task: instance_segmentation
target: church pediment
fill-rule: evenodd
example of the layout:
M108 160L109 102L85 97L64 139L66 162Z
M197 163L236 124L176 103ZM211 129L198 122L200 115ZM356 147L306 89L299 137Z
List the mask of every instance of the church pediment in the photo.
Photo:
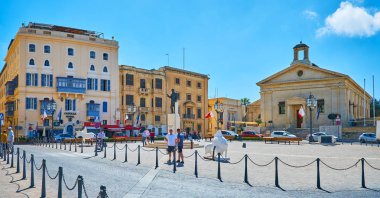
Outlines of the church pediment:
M278 72L271 76L257 83L258 86L269 84L283 83L290 82L305 81L310 80L314 80L329 79L341 77L347 77L346 75L328 70L312 65L308 65L300 63L296 63L298 64L294 64L287 68L279 72Z

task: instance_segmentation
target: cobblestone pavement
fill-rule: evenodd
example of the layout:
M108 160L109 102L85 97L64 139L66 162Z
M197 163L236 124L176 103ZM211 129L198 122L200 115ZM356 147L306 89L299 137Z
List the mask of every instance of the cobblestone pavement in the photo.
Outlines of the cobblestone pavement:
M31 152L35 157L36 165L40 167L42 158L47 159L47 167L51 176L55 176L59 166L63 167L64 176L70 188L79 174L83 176L88 197L97 197L100 185L106 185L109 197L178 197L178 193L185 197L234 197L238 196L245 197L269 197L293 197L298 196L317 197L321 196L338 197L380 197L380 170L375 170L365 163L365 176L367 189L361 188L361 161L348 170L334 170L327 167L342 169L352 166L363 156L373 168L380 168L380 148L374 146L346 145L324 146L317 144L311 144L304 143L300 145L268 144L261 142L247 142L247 148L242 148L242 142L231 142L227 153L230 163L221 163L221 173L222 183L217 178L217 162L203 159L205 149L199 149L198 164L198 178L194 177L195 159L194 150L185 150L183 155L187 156L184 166L178 166L175 175L173 171L173 164L167 164L167 157L164 150L158 151L158 160L159 168L155 170L156 153L155 149L140 147L140 165L136 166L138 159L138 143L128 143L127 160L125 164L125 143L116 143L116 160L114 160L114 143L108 143L105 160L103 151L94 158L94 147L83 147L83 154L80 146L75 153L74 145L71 152L67 144L65 152L63 144L53 148L27 145L18 147L22 150L26 150L29 161ZM27 180L21 180L11 184L22 191L13 197L22 193L30 197L40 197L41 171L35 171L36 188L28 189L29 184L30 164L27 164ZM274 187L274 162L265 167L256 166L248 159L248 179L251 186L244 183L244 159L235 165L246 153L254 162L262 165L272 161L276 156L282 161L278 161L279 184L283 190ZM305 165L314 161L318 156L326 165L320 163L321 181L321 186L325 191L316 189L316 161L307 167L295 168L287 165ZM0 161L3 170L1 171L0 184L9 184L10 176L5 176L6 172L13 174L16 170ZM56 196L58 184L57 180L50 180L47 176L47 197ZM64 187L64 197L75 197L78 190L69 191ZM15 190L10 187L6 190L0 190L9 194ZM20 178L22 174L15 174L12 176Z

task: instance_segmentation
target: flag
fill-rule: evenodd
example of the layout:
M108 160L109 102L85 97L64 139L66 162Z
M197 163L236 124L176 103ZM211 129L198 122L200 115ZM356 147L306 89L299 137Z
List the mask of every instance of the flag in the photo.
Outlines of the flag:
M45 109L42 117L43 122L47 117L47 114Z
M61 121L62 111L62 107L58 113L57 118L59 122Z
M215 116L213 114L211 110L210 112L208 112L205 116L205 118L210 118Z
M300 110L298 111L298 115L301 119L302 118L305 116L305 112L303 108L303 106L301 106Z
M135 127L136 126L138 126L140 116L139 112L136 117Z
M100 120L99 116L96 116L94 120L96 121L94 122L99 122L99 118Z
M129 119L128 114L125 114L125 120L124 118L125 121Z
M319 108L318 107L316 114L316 118L318 121L320 113L321 109Z

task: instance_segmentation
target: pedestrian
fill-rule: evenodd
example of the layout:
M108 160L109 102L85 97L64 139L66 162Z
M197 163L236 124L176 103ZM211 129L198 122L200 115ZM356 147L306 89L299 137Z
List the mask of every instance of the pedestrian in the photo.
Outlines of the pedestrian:
M185 135L179 130L181 129L177 129L177 139L176 143L177 141L178 153L178 158L177 163L178 163L182 162L180 163L184 164L183 153L183 144L185 137Z
M146 141L145 143L146 145L149 144L150 135L150 131L149 130L145 130L147 131L144 131L146 138L145 142Z
M146 142L146 140L148 136L147 134L149 134L149 133L148 129L145 129L142 134L142 138L143 148L145 146Z
M1 135L1 139L2 147L3 155L5 155L7 150L7 133L5 129Z
M198 142L202 139L200 131L198 131Z
M150 130L150 143L153 144L154 142L155 136L155 132L154 132Z
M165 136L165 140L167 143L167 147L168 145L167 151L169 156L168 163L171 163L172 156L172 154L174 159L174 155L174 154L176 143L177 136L174 133L173 135L173 131L174 130L170 129L168 134ZM173 163L175 163L175 162L173 159Z
M12 129L12 127L8 127L8 132L9 130L8 135L8 148L9 152L11 152L13 147L14 139L14 133Z

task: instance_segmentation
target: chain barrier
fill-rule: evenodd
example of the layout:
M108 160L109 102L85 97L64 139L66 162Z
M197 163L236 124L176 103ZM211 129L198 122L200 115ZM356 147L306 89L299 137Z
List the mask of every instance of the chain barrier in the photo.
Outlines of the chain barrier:
M22 159L24 158L23 155L20 155L19 158Z
M82 184L85 197L88 198L88 196L85 186L84 180L82 181L83 183Z
M184 156L184 158L188 158L192 157L195 153L195 150L191 155L187 156Z
M57 173L54 177L50 177L52 176L50 175L47 167L45 167L46 172L48 176L51 180L53 180L57 178L59 174L59 170Z
M334 170L341 171L347 170L353 168L353 167L357 167L357 164L361 161L359 160L354 164L353 165L346 168L335 168L328 165L324 162L321 160L319 161L327 167Z
M235 165L241 162L245 157L244 155L239 161L232 163L231 162L228 164ZM225 159L223 157L220 158Z
M140 148L144 151L151 152L151 151L155 151L155 148L151 149L152 150L144 149L144 147L142 147Z
M118 150L122 150L127 146L125 145L121 148L118 147L116 143L116 147Z
M204 161L211 161L207 159L206 159L199 154L199 152L196 154Z
M366 160L364 160L367 165L376 170L380 170L380 168L377 168L372 165Z
M132 150L127 146L128 150L132 151L130 152L135 152L138 148L137 146L136 149Z
M31 162L31 158L29 161L26 157L26 161L29 165Z
M113 146L108 147L107 145L107 148L113 148L114 146L114 144L111 145ZM110 141L110 143L111 143L111 142Z
M264 167L269 165L273 163L275 159L275 158L266 164L261 164L255 163L248 155L248 159L255 165L260 167Z
M63 180L66 187L69 191L74 190L76 187L78 183L78 179L76 179L74 186L72 188L68 187L68 186L65 179L64 174L63 176Z
M164 155L168 155L168 153L165 153L160 150L162 149L158 149L159 152Z
M41 168L37 168L37 166L35 162L34 161L34 165L36 169L37 171L38 169L38 171L42 169L43 165L42 163L40 167Z
M294 168L303 168L308 166L312 164L318 160L313 160L313 161L307 164L303 165L291 165L283 161L279 158L278 160L284 164L284 165Z

